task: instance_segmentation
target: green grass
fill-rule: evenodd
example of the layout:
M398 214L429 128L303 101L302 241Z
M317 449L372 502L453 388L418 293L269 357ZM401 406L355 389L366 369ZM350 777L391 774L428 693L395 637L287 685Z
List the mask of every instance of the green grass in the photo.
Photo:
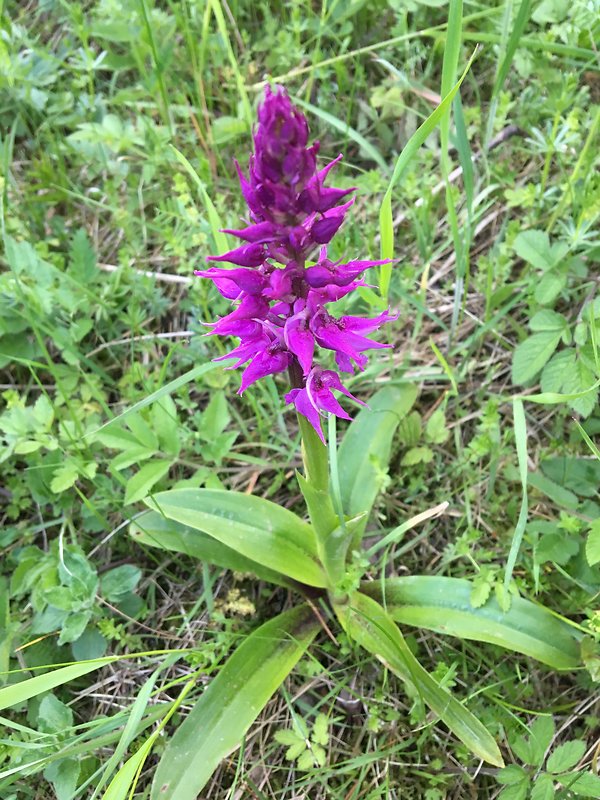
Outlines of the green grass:
M201 326L227 311L224 299L192 273L207 255L226 246L220 227L235 227L244 212L232 158L245 165L255 108L267 76L277 76L306 111L324 156L345 152L339 185L359 187L355 215L336 240L333 257L377 258L381 248L395 257L392 269L371 277L400 315L389 335L394 347L348 383L365 400L382 384L410 378L420 386L419 400L394 437L392 465L367 532L372 577L421 573L474 579L478 600L508 601L511 590L546 604L584 632L584 670L560 674L495 648L403 628L418 658L462 698L498 739L507 763L524 770L521 788L504 787L497 769L483 767L429 716L420 698L342 635L335 644L324 632L249 733L243 747L216 770L205 796L217 799L307 797L346 800L530 797L529 779L552 770L551 754L565 742L585 742L578 767L590 769L597 743L600 569L597 562L600 510L598 371L600 238L598 15L590 2L407 3L322 3L118 0L5 1L0 16L0 646L0 699L22 690L21 702L1 711L0 800L99 799L124 763L140 769L134 797L145 798L164 744L161 725L170 731L237 643L287 602L286 591L136 543L126 533L144 492L183 486L230 487L300 508L293 471L300 465L298 429L277 380L266 380L237 397L238 376L210 363L226 349ZM326 728L324 767L288 758L279 730L309 738L317 725ZM527 761L523 738L534 720L555 720L545 759ZM84 665L65 667L70 680L51 686L42 667L105 657L106 664L87 674ZM462 75L476 46L481 44L456 97L436 114L438 126L425 122ZM349 310L380 309L379 292L364 290ZM586 796L556 783L556 798ZM32 695L16 682L43 676ZM427 510L448 502L444 514L428 519ZM113 797L128 797L130 777Z

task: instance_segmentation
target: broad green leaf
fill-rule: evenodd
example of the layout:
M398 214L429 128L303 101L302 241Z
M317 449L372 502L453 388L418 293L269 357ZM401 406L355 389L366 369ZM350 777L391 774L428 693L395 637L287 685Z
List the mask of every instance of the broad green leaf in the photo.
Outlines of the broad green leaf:
M424 701L443 721L454 734L477 756L498 767L503 767L504 763L496 742L481 722L452 695L435 681L416 659L393 620L375 600L356 591L345 604L334 607L339 619L349 636L377 658L402 679L415 686Z
M569 326L565 317L561 314L549 309L542 309L533 316L529 322L530 329L535 332L546 331L562 331Z
M176 458L181 450L181 444L179 435L180 425L178 418L176 405L171 396L167 395L153 405L151 413L152 423L156 430L161 447L164 452Z
M592 772L573 772L557 776L561 783L577 796L589 798L600 798L600 777Z
M514 739L511 739L511 748L513 752L521 762L540 769L543 764L546 751L550 746L553 737L555 732L555 727L551 716L545 717L537 717L529 727L530 734L527 736L518 736Z
M548 234L547 232L538 230L528 230L520 233L516 238L513 246L518 256L538 269L543 270L547 269L555 264Z
M134 591L142 576L142 572L137 566L130 564L124 564L103 573L101 580L101 591L103 596L111 602L119 602L122 597L130 592Z
M527 785L528 779L526 771L520 766L515 764L511 764L498 772L496 779L499 783L508 786L515 786L525 782Z
M76 465L72 462L68 462L60 467L53 473L53 477L50 484L51 491L58 494L73 486L78 477L78 470Z
M369 513L381 488L388 467L393 437L398 425L410 410L417 396L417 387L409 382L394 386L389 386L379 391L370 399L368 408L362 409L350 425L342 441L338 452L339 482L342 505L345 514L351 518L365 512ZM367 521L366 517L359 531L361 536Z
M590 528L586 542L586 557L589 565L592 566L600 562L600 518L590 524Z
M317 633L319 626L309 606L303 605L285 612L264 624L247 637L204 691L199 700L169 742L157 769L151 792L151 800L195 800L222 759L237 749L244 735L268 701L301 657Z
M243 573L249 572L266 581L280 585L293 585L286 577L244 556L205 533L167 518L155 511L148 510L136 518L129 527L129 532L133 539L141 544L152 546L163 550L181 553L224 568Z
M566 273L553 269L547 272L541 278L537 284L534 293L535 300L542 305L551 305L565 286L567 282L567 277Z
M557 773L566 771L574 768L584 755L587 749L585 741L580 740L573 740L560 745L551 753L547 760L546 769L552 773Z
M447 426L446 416L443 409L439 408L433 413L427 422L425 429L425 435L428 442L435 444L442 444L447 440L450 435L450 430Z
M399 622L466 639L492 643L529 656L556 669L572 669L580 665L578 641L580 637L575 630L543 607L521 598L513 597L509 612L503 613L492 596L483 607L473 608L470 601L473 585L469 580L432 576L411 576L390 579L385 582L385 596L378 581L361 584L361 591L383 603L391 617Z
M53 694L49 692L42 700L39 706L38 713L38 724L40 732L47 733L58 733L73 725L73 711Z
M547 497L551 497L553 501L559 505L574 511L579 506L579 499L577 495L546 477L542 472L527 472L527 483L534 489L536 489Z
M156 459L145 465L131 478L127 482L124 501L125 505L137 502L145 498L153 487L160 479L166 475L172 463L171 460Z
M541 331L530 336L518 345L513 355L512 376L513 383L520 385L528 383L534 379L552 356L561 338L561 331Z
M327 585L325 574L318 561L315 536L312 527L290 511L265 499L232 491L201 489L177 489L159 493L146 500L147 505L170 519L204 532L253 561L257 561L267 567L308 585L323 587Z

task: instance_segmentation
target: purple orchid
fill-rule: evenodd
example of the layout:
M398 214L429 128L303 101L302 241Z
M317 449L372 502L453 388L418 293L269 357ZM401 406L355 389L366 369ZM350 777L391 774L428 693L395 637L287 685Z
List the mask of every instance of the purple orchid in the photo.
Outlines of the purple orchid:
M337 372L314 363L317 348L333 351L338 369L351 373L366 366L365 350L391 347L365 338L386 322L396 318L387 311L372 319L353 316L333 317L325 307L365 284L361 277L367 269L387 261L356 260L333 262L327 258L327 245L339 229L355 199L344 200L353 190L324 186L324 181L342 155L317 171L318 141L308 146L309 127L303 113L293 105L283 87L267 88L258 112L258 124L253 134L254 146L247 177L236 162L242 192L249 211L249 221L245 228L225 230L244 244L220 256L209 256L206 260L234 264L236 269L211 268L194 273L212 280L223 296L238 303L232 312L211 325L211 334L240 337L238 347L216 360L236 359L230 369L245 366L239 393L263 377L288 370L293 387L284 399L309 420L323 442L321 416L331 413L345 419L351 419L333 394L334 390L363 405L343 385Z

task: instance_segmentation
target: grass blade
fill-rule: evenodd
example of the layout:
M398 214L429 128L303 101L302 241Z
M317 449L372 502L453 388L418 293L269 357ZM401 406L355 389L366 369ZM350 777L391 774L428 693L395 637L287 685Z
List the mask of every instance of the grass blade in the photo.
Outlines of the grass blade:
M394 240L392 202L392 195L394 187L415 156L421 146L447 113L477 54L477 48L471 56L460 78L443 100L415 132L408 141L397 160L389 184L382 201L379 217L379 223L381 242L381 257L385 259L394 259ZM388 294L391 275L391 263L381 266L379 285L381 297L387 298Z
M491 101L486 132L486 144L490 140L493 130L499 94L503 86L507 76L520 40L530 16L532 0L521 0L520 6L509 36L503 58L499 61L491 95ZM511 12L512 2L507 5L507 16ZM507 25L507 30L511 25Z
M170 144L170 149L178 161L185 169L192 179L197 188L206 211L211 228L211 230L217 253L226 252L229 248L227 237L221 230L225 227L207 191L205 186L192 165L189 161L177 148Z
M123 421L131 415L166 396L171 394L183 386L209 372L220 367L218 363L211 362L195 367L182 375L166 384L157 390L136 403L95 430L85 434L84 439L95 435L104 430L109 426Z
M505 592L510 582L522 541L527 521L528 509L527 470L527 428L523 402L521 398L513 398L513 409L514 431L522 493L521 506L510 549L505 569L504 586Z
M293 99L295 103L319 118L352 140L360 147L364 154L370 157L384 172L388 173L388 165L383 157L375 147L357 131L346 123L330 113L319 108L295 96Z

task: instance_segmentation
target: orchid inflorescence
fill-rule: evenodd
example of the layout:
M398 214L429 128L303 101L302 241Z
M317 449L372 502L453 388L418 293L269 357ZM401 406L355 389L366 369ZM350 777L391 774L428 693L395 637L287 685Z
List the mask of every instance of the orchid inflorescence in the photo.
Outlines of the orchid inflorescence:
M234 369L245 364L239 394L260 378L288 370L292 387L285 399L310 421L322 441L321 413L330 413L350 419L332 392L336 390L360 403L343 385L338 373L315 362L315 346L333 351L338 369L347 373L366 368L365 350L391 347L365 337L393 317L387 310L373 319L354 316L333 317L325 307L365 284L361 277L366 269L387 261L357 260L334 262L327 257L327 246L341 225L354 200L341 201L355 190L324 186L325 179L342 155L317 171L318 141L307 147L309 130L305 116L292 104L284 87L267 88L258 113L258 124L254 132L254 152L250 158L248 179L236 161L242 191L252 222L241 230L224 230L246 243L220 256L209 256L206 260L232 263L236 268L199 270L194 274L211 279L223 296L238 303L234 311L211 325L211 334L240 337L240 345L219 360L235 358Z

